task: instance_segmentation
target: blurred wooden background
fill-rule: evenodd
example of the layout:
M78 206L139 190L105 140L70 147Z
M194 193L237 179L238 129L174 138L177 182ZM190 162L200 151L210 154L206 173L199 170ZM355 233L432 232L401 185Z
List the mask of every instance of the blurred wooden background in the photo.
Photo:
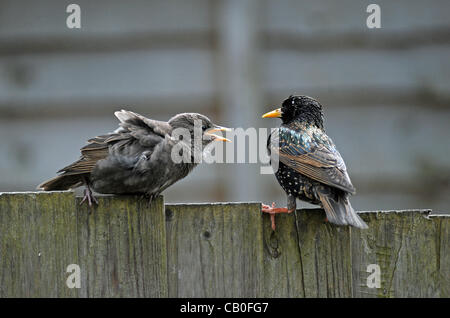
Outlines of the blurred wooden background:
M32 190L42 180L53 176L55 171L78 158L79 149L87 138L115 129L117 122L112 113L125 107L150 117L165 120L177 112L192 111L205 113L221 124L230 127L276 127L279 121L261 119L261 114L271 109L291 93L315 96L325 106L326 126L344 158L358 193L352 200L357 210L413 208L431 208L436 212L449 211L450 197L450 36L450 1L377 1L381 8L382 29L370 30L366 28L366 8L370 1L237 1L209 1L205 0L175 1L76 1L81 7L81 30L71 30L66 27L66 7L70 1L45 0L32 2L2 0L0 4L0 137L0 191ZM259 201L285 203L285 196L272 175L259 175L259 164L216 164L201 166L190 176L165 192L166 202Z

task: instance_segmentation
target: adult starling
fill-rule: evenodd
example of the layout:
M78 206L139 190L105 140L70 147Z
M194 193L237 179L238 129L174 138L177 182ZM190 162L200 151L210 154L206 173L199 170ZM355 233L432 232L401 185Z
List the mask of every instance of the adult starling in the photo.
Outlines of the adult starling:
M304 201L322 206L329 222L339 225L349 225L363 229L368 227L356 213L349 202L349 196L356 193L348 175L344 161L330 138L326 135L323 124L323 116L322 105L313 98L305 96L291 96L282 103L282 107L261 116L265 118L277 117L282 119L282 125L269 136L267 146L269 153L278 155L279 161L278 169L275 174L279 183L287 195L287 208L276 208L274 203L271 207L263 204L262 211L271 214L273 231L275 228L275 213L290 213L296 210L296 198Z
M87 201L90 207L93 201L98 202L92 195L91 189L98 193L109 194L142 194L148 197L150 201L168 187L188 175L199 162L198 156L208 144L215 140L224 141L230 141L213 133L229 129L214 124L206 116L195 113L184 113L176 115L166 122L149 119L134 112L122 110L114 113L120 122L120 127L113 132L90 139L87 145L81 148L81 159L58 171L59 175L39 185L38 188L47 191L72 189L85 184L84 198L81 203ZM178 158L185 155L186 160L172 160L172 154L178 154Z

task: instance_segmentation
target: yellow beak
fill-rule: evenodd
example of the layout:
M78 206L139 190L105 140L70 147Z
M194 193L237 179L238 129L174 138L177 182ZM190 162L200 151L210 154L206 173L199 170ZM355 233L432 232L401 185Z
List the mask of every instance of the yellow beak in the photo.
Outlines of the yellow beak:
M270 112L265 113L262 117L263 118L280 118L281 116L281 108L277 108L279 109L276 109Z
M213 137L214 137L214 140L226 142L232 142L232 141L226 138L219 136L215 134L213 134L214 132L225 131L231 131L231 129L229 128L219 126L215 126L217 127L211 129L204 133Z

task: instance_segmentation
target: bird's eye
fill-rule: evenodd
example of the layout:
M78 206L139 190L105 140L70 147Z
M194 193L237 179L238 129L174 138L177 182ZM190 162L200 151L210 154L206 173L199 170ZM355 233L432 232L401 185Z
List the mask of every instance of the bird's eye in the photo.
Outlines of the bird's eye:
M208 127L204 124L202 127L202 129L204 132L207 128Z

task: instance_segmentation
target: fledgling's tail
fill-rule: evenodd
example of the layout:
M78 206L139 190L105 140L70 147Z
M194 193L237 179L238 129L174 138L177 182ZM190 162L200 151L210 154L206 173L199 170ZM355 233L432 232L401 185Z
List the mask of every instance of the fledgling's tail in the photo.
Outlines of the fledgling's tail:
M81 175L61 175L53 178L44 182L37 186L37 189L41 189L45 191L49 191L68 190L72 188L74 188L82 184L82 180L80 176Z
M366 223L359 217L352 207L348 198L349 194L341 191L343 193L335 193L330 187L320 186L316 190L326 214L328 221L335 224L340 225L350 225L362 229L367 229L368 227Z

